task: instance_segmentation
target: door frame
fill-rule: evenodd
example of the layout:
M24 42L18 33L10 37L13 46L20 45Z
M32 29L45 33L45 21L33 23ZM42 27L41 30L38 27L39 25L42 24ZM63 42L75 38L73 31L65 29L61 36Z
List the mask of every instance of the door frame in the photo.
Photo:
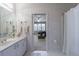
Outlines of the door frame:
M33 47L34 47L34 39L33 32L34 34L33 26L34 22L33 17L34 14L45 14L46 16L46 51L48 51L48 13L33 13L32 16L32 35ZM33 48L33 49L34 49L35 48Z

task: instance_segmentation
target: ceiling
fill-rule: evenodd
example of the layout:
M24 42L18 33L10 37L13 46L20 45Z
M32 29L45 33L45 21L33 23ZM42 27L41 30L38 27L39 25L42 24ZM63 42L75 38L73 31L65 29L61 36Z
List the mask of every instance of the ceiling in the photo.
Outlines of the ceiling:
M16 10L22 10L28 8L32 8L36 7L34 8L38 7L39 9L39 7L44 8L42 7L51 8L55 7L55 6L60 8L64 10L65 11L70 10L68 9L72 8L78 4L74 3L16 3Z

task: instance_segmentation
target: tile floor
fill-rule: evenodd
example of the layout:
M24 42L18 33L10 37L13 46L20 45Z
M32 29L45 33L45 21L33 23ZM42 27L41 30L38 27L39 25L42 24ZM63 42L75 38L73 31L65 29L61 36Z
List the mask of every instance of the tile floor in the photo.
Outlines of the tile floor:
M46 51L46 40L42 39L39 39L38 42L37 46L36 44L36 49L34 51L36 51L37 50L42 51ZM56 50L58 51L53 51L48 53L48 56L64 56L66 55L61 52L62 51ZM31 51L29 51L25 53L25 56L31 56L31 54L33 51Z
M46 48L46 39L38 39L36 46L36 49L34 50L44 50L45 52Z
M49 52L48 55L49 56L67 56L65 54L59 51L51 51L53 52ZM24 55L27 56L32 56L31 53L33 52L28 52Z

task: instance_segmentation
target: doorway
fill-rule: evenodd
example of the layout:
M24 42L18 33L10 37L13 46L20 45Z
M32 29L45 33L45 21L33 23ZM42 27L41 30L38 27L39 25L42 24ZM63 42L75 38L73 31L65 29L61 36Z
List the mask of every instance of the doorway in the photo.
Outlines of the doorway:
M32 25L33 29L32 27L33 33L32 34L33 38L34 48L34 50L37 50L46 51L46 42L47 38L46 31L46 17L47 19L46 14L32 14Z

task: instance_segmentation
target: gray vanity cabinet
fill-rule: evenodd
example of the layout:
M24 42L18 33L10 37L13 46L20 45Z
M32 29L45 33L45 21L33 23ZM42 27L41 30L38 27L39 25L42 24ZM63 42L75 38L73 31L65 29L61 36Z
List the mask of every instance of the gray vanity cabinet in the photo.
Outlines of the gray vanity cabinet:
M0 56L21 56L25 53L26 49L26 39L24 39L14 44L0 52Z
M3 50L1 54L3 55L1 56L16 56L16 45L15 44L13 45L8 48L4 50Z

